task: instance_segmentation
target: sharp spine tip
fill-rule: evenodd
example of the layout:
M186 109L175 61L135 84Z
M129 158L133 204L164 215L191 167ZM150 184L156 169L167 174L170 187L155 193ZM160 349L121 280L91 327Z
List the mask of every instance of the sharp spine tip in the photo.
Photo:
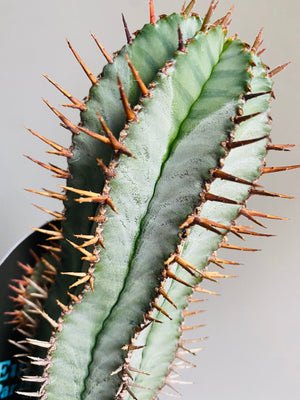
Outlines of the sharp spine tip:
M259 48L262 44L263 43L262 36L263 29L262 27L256 37L251 49L251 53L252 51L255 55L256 54Z
M92 32L91 35L95 41L98 47L103 55L106 59L109 64L113 64L114 60L113 59L108 53L98 40L97 39L96 37Z
M265 174L279 172L288 171L294 169L300 168L300 165L291 165L293 166L289 166L273 167L264 167L261 172L263 173L261 174Z
M187 53L187 49L184 42L182 33L179 23L178 25L178 51L185 53Z
M44 142L49 145L57 151L53 152L49 152L48 150L48 153L64 156L68 158L72 158L73 156L72 152L56 143L44 137L43 136L27 127L25 127L29 132L40 139Z
M241 124L241 123L257 116L261 114L261 112L256 112L256 113L245 115L238 115L234 117L233 117L232 121L236 124Z
M284 69L290 64L292 63L290 62L288 62L284 64L279 66L272 70L273 71L268 72L267 76L271 78L272 77L280 72Z
M150 19L150 24L154 25L156 24L156 20L154 6L154 2L155 1L151 0L149 2Z
M117 76L117 79L122 102L124 110L126 114L127 118L129 122L137 121L137 119L136 115L133 110L132 110L124 89L121 81L119 76Z
M191 12L196 2L196 0L191 0L187 7L183 10L182 14L184 18L187 18Z
M65 128L69 130L73 133L77 135L80 131L77 126L72 123L61 113L46 100L47 99L42 98L42 99L45 103L54 113L62 122L62 126Z
M69 47L77 60L88 77L93 85L98 85L98 78L94 76L87 66L86 65L79 56L72 46L68 39L66 39Z
M45 341L41 341L36 339L27 338L26 341L27 342L32 345L35 346L43 348L47 348L48 349L52 346L51 343Z
M210 4L209 8L204 18L200 31L205 32L206 32L207 28L207 27L214 12L219 2L220 1L215 2L215 0L212 0Z
M127 22L126 22L124 14L122 12L122 21L124 26L127 42L130 45L132 45L133 41L132 37L128 28Z
M250 190L250 194L253 195L259 195L271 197L285 198L288 199L295 199L295 197L290 196L282 194L278 194L278 193L261 190L255 189L256 188L251 188Z
M290 151L290 149L298 145L294 144L281 144L275 145L269 144L266 146L267 150L284 151Z
M72 105L66 105L64 106L69 106L80 109L80 110L85 111L86 111L87 108L86 105L76 98L69 93L61 87L54 81L45 74L42 75L64 95L74 104Z
M127 54L125 52L124 55L132 72L135 79L139 86L143 96L146 97L150 97L151 93L140 77L138 72L133 65L130 60Z

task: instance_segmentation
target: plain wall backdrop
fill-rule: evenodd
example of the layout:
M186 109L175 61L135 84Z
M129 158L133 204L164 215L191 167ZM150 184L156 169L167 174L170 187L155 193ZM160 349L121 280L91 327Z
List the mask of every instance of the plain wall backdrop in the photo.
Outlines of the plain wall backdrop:
M59 121L41 100L42 95L56 107L66 100L40 74L46 73L78 98L82 98L88 93L89 82L69 50L65 41L66 36L96 76L105 64L90 35L93 31L109 52L117 50L124 44L125 40L120 14L124 12L131 31L135 31L148 21L148 0L107 1L97 0L1 0L0 30L1 68L0 80L1 94L1 131L0 184L2 232L0 246L0 258L6 254L15 242L30 233L30 226L41 226L48 217L30 204L35 203L47 208L61 210L61 204L24 191L24 187L39 190L43 187L57 191L58 182L46 171L34 165L22 155L26 154L43 161L64 165L63 161L44 154L48 147L25 131L25 124L45 136L66 146L70 144L70 134L59 126ZM288 217L289 221L265 222L269 226L268 233L274 233L277 237L264 239L250 238L245 245L249 247L261 247L264 251L253 254L220 253L221 256L242 262L244 266L227 268L226 272L237 274L239 278L225 280L216 285L205 284L205 288L212 288L220 293L220 297L211 296L205 304L206 313L197 318L197 322L208 325L198 335L209 336L204 351L197 356L197 367L189 372L194 385L177 386L184 399L229 400L295 400L300 398L299 289L300 274L298 249L299 245L300 202L299 171L264 176L262 181L266 189L296 196L297 200L269 199L251 199L248 207L272 214ZM274 79L276 100L273 105L273 143L299 143L299 46L299 26L300 3L293 0L280 1L276 0L236 0L230 34L237 32L243 41L252 43L260 27L264 27L264 45L267 49L262 59L272 68L291 60L291 65ZM297 147L293 152L274 152L268 156L267 166L300 164L300 151ZM156 15L181 10L182 0L155 0ZM220 17L230 8L232 0L222 0L216 12L216 18ZM198 1L194 10L202 15L206 12L210 1ZM79 121L78 111L64 110L74 123ZM233 238L232 243L239 243Z

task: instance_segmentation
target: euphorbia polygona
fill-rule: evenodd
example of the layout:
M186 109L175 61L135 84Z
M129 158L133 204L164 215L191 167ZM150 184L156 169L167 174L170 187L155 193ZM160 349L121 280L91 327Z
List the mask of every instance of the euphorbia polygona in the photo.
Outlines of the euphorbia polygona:
M268 150L286 150L293 145L275 145L270 142L271 119L269 114L272 97L272 79L285 65L270 71L260 59L261 31L251 47L235 37L225 38L232 11L213 23L212 16L217 3L212 1L204 19L192 12L194 0L178 14L156 17L150 0L150 23L132 36L123 17L127 43L114 57L110 56L96 38L92 35L108 63L98 77L94 76L70 44L70 48L93 85L85 101L78 100L46 76L71 102L68 106L80 109L81 121L77 126L45 100L50 109L59 117L62 126L72 132L72 145L67 149L29 129L31 133L50 145L54 149L50 153L66 157L68 161L67 170L29 158L68 182L56 193L45 190L32 192L62 200L65 210L61 213L43 209L54 218L48 227L36 230L49 236L47 244L42 244L43 253L35 257L36 265L20 264L25 276L11 287L18 294L13 298L16 308L8 313L23 338L10 342L23 350L23 362L30 361L18 393L25 396L56 400L133 398L143 400L155 398L165 385L173 386L172 374L183 360L180 354L192 352L183 332L202 326L191 326L184 319L200 311L186 311L190 302L201 302L193 293L210 293L202 283L229 276L206 270L209 263L222 268L224 264L236 264L217 257L216 252L220 247L248 251L255 250L228 244L227 234L269 236L238 224L235 220L240 214L261 225L257 218L281 218L246 208L246 201L251 196L290 197L264 190L256 183L260 175L300 167L265 167L265 157Z

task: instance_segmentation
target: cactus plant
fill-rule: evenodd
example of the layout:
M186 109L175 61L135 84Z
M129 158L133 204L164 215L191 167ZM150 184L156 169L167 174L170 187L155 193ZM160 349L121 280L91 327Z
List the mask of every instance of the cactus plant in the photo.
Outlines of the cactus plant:
M35 267L21 264L27 275L14 286L16 310L11 313L18 330L26 337L10 342L26 351L31 364L22 379L25 386L17 391L24 396L54 399L100 398L104 399L125 398L152 399L171 380L170 375L176 359L181 359L180 351L189 352L182 332L197 328L185 325L184 316L189 316L187 306L195 292L206 292L201 283L206 280L214 281L227 275L206 270L209 262L219 266L232 262L218 258L215 253L218 248L234 247L226 242L227 234L269 236L239 225L235 221L240 214L259 224L256 217L281 218L247 209L246 200L252 195L289 197L264 190L256 183L260 175L298 167L264 167L267 150L286 150L290 145L273 145L270 141L270 103L272 96L272 77L285 66L268 71L260 58L261 31L251 47L236 38L225 38L232 11L218 21L210 22L216 3L212 2L203 20L194 14L190 15L194 0L179 14L164 16L157 20L150 0L150 22L133 38L124 22L128 44L112 58L95 38L108 63L99 77L93 75L69 43L70 48L92 82L92 87L86 101L82 102L67 93L50 78L45 77L68 97L74 107L81 110L81 123L76 125L45 100L50 109L60 118L63 126L72 132L72 146L67 150L32 130L28 131L52 146L54 154L65 156L69 162L67 170L29 158L68 182L61 185L63 192L33 191L45 196L63 199L65 209L63 213L49 212L55 219L49 227L36 230L47 235L51 245L43 244L44 254L35 257Z

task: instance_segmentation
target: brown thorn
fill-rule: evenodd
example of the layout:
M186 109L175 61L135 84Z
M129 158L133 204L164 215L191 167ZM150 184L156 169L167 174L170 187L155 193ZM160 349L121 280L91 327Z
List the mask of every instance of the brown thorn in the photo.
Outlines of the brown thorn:
M69 179L71 176L71 174L69 172L62 169L51 164L49 164L49 165L39 161L27 155L25 155L26 158L40 166L57 174L52 176L65 179Z
M185 10L186 6L186 1L184 1L184 2L181 9L181 14L183 14Z
M73 48L68 40L67 41L68 45L75 57L79 63L90 80L93 85L98 85L98 81L97 77L95 77L86 65L82 60L77 53Z
M150 24L155 25L156 21L154 6L154 4L153 0L150 0L149 3L150 19Z
M270 77L272 77L280 72L288 66L291 62L288 62L284 64L279 66L272 70L273 71L268 72L267 76Z
M166 264L170 264L174 262L178 263L178 264L193 276L195 276L195 274L191 271L194 271L198 273L203 279L208 279L213 281L216 282L215 280L209 278L206 273L201 272L201 271L196 268L191 264L181 257L180 255L176 254L172 254L170 258L164 263Z
M83 111L86 111L87 108L86 105L76 98L66 91L61 87L54 81L51 79L45 74L42 75L51 83L64 95L74 104L72 105L67 105L65 106L70 106L76 108L77 108Z
M295 199L295 197L285 195L267 191L251 188L250 190L250 194L253 195L259 195L273 197L284 198L291 199Z
M180 256L177 254L172 254L169 258L164 264L166 265L170 264L174 262L178 263L180 266L193 276L195 277L196 276L192 271L192 270L196 270L200 275L201 273L201 271L199 271L185 260Z
M122 21L124 26L127 42L130 45L132 45L133 41L132 37L128 28L128 26L123 13L121 14L122 16Z
M68 108L76 109L80 109L77 105L71 104L60 104L60 106Z
M61 272L61 275L65 275L79 277L84 277L88 275L87 273L83 272Z
M182 330L183 332L188 331L194 330L200 328L207 326L203 324L199 325L197 325L186 327L182 327Z
M9 286L15 293L23 295L25 294L25 289L24 286L21 290L21 288L18 288L11 284L8 284L8 288ZM8 315L12 313L8 312L5 312L5 314L9 314ZM17 311L12 312L14 313Z
M213 24L216 25L220 25L224 30L228 30L227 29L231 22L231 16L234 9L234 5L233 5L228 12L224 17L218 20Z
M126 146L119 142L110 130L106 124L103 118L99 113L100 112L96 112L97 117L103 128L114 150L124 154L130 157L136 158L135 157L126 147Z
M197 314L202 313L205 311L203 310L195 310L197 311L192 311L188 312L190 311L183 312L183 316L185 317L192 316Z
M128 365L128 369L133 372L139 373L145 375L150 376L150 374L148 373L135 368L130 365Z
M127 54L125 52L124 55L132 72L135 79L139 86L143 96L146 97L150 97L151 93L140 77L139 73L138 72L133 65L130 60Z
M196 0L191 0L187 7L186 7L182 13L183 17L186 18L188 17L194 6L196 2Z
M58 151L56 152L47 152L67 157L68 158L72 158L73 156L73 154L68 150L62 146L58 145L57 143L53 142L27 127L25 127L28 131Z
M62 249L57 247L44 245L38 245L38 246L43 248L48 251L57 253L61 253L62 251Z
M213 263L222 269L224 269L223 265L218 261L216 261L218 260L212 257L210 257L209 256L208 261Z
M116 177L117 175L116 171L107 167L101 159L97 158L97 165L101 167L102 170L104 175L109 179L112 179Z
M26 303L18 296L16 297L10 296L7 297L15 303L17 303L17 306L24 306Z
M251 49L251 53L252 51L255 55L256 54L259 48L262 44L263 42L262 38L262 34L263 28L261 28L257 36L256 37Z
M296 146L298 145L292 144L283 144L275 145L269 144L266 146L267 150L284 151L291 151L288 149Z
M232 121L236 124L241 124L241 123L246 121L256 116L261 114L261 112L257 112L252 114L246 115L238 115L234 117L232 117Z
M33 268L28 264L26 264L26 265L22 263L19 260L17 263L19 266L20 267L29 275L33 275L34 271L35 272L34 268Z
M214 227L212 223L214 221L212 221L205 219L202 218L198 216L190 216L192 217L188 217L186 221L180 226L180 229L188 228L194 225L198 225L215 233L219 235L223 235L223 233Z
M243 237L237 233L235 229L233 229L233 227L221 224L214 221L209 220L202 218L201 217L197 215L192 215L194 216L189 217L185 222L180 228L186 228L192 226L196 224L201 226L214 232L216 230L215 234L216 233L220 235L224 235L223 233L216 229L214 227L227 230L235 234L239 237L243 239Z
M191 298L187 300L189 303L196 303L200 302L207 301L207 299L195 299Z
M90 278L89 274L88 276L87 274L86 276L82 278L77 280L76 282L69 286L69 290L70 289L74 287L76 287L82 284L84 284L88 282L89 282Z
M201 29L199 30L202 32L206 32L208 23L209 23L212 16L219 2L218 0L215 4L215 0L212 0L210 4L209 8L204 18Z
M280 220L287 220L288 218L281 217L275 216L252 210L244 209L246 208L241 208L240 210L240 214L241 214L259 224L263 226L261 223L254 218L255 216L264 218Z
M234 230L235 231L242 234L247 234L255 236L268 237L273 237L274 235L269 234L265 234L257 232L252 231L245 228L246 227L236 225L232 227L232 231L234 234Z
M266 226L264 225L259 221L255 218L254 217L251 213L252 212L247 212L251 210L249 210L241 209L240 212L240 214L244 215L244 216L258 225L264 228L266 228Z
M33 280L29 278L26 278L25 276L25 278L30 285L37 290L37 292L43 296L43 298L47 298L48 296L48 291L43 289L42 287Z
M176 281L186 286L191 287L192 287L191 285L179 278L174 274L171 271L167 270L166 269L166 273L167 277L168 277L175 280Z
M221 294L219 294L215 292L213 292L209 290L203 289L199 287L195 287L192 289L196 292L208 294L213 295L219 296Z
M35 231L46 234L47 235L52 236L46 240L60 240L64 238L62 233L57 231L44 229L31 227L31 229L33 229Z
M265 52L266 50L266 48L264 48L258 52L257 55L259 56Z
M148 320L148 325L147 323L145 327L144 325L140 330L143 330L144 329L153 322L159 323L162 324L163 322L159 320L154 318L148 314L146 314L145 317L146 320Z
M168 318L171 320L172 320L172 319L168 313L161 307L156 303L154 303L156 302L152 303L153 307L157 309L157 310L163 314Z
M105 49L97 39L95 35L92 32L91 35L95 41L98 47L103 55L106 59L109 64L113 64L113 59L108 53Z
M169 377L168 377L164 384L170 388L175 392L181 397L181 394L175 387L170 384L172 383L168 381ZM187 362L186 359L185 362ZM178 356L177 358L179 358Z
M160 294L171 304L177 309L177 306L176 305L172 300L162 288L160 288L159 291Z
M243 94L242 97L245 101L258 97L269 94L272 94L272 91L264 91L266 92L251 93Z
M190 349L184 346L182 345L184 344L179 343L178 346L179 349L181 349L181 351L179 350L177 350L177 354L191 354L195 356L196 356L196 353L204 349L203 348L203 347L195 349ZM180 374L178 374L176 375L180 376ZM179 381L178 383L180 383Z
M36 263L40 262L40 258L33 249L29 249L30 254L33 256L36 262Z
M73 302L78 303L80 300L78 296L76 296L73 294L69 292L67 292L67 293Z
M62 122L62 126L70 131L75 134L78 134L80 131L77 126L73 124L61 113L55 108L46 100L43 98L42 98L43 100L46 104L58 117Z
M139 400L137 398L132 391L128 386L127 384L125 388L125 389L134 400Z
M92 221L96 222L100 224L104 224L102 223L106 222L106 217L102 215L98 215L94 217L88 217L89 220Z
M181 29L179 23L178 26L178 51L185 53L187 53L187 49L183 40L183 37Z
M51 211L49 210L34 204L33 204L34 206L42 211L43 211L53 216L54 216L56 221L61 221L66 220L66 218L62 213Z
M229 149L232 149L246 145L254 143L264 139L266 139L269 137L267 136L268 135L257 138L238 141L231 141L226 143L226 147Z
M22 345L24 344L22 343L27 344L27 342L23 340L24 341L19 341L17 342L11 339L8 339L8 342L13 345L19 348L20 349L25 351L28 352L29 350L26 346Z
M88 247L92 245L99 244L99 238L96 234L96 236L88 235L73 235L78 238L82 238L85 239L85 236L89 236L90 238L78 247L81 247L79 248Z
M145 348L146 346L147 345L138 346L134 346L136 345L128 344L130 345L126 345L121 348L122 350L129 351L133 351Z
M47 359L43 359L39 357L29 356L26 357L30 360L32 360L29 362L33 365L41 366L45 367L45 366L49 365L49 361Z
M101 141L102 142L110 146L111 146L111 142L108 138L103 135L93 132L81 126L77 126L79 130L89 135L89 136Z
M216 170L212 173L212 177L239 183L242 184L244 184L252 186L257 186L255 183L242 179L227 173L221 170Z
M267 167L262 169L262 174L266 174L270 173L286 171L298 168L300 168L300 165L294 165L292 166L271 167Z
M208 275L213 278L234 278L238 276L234 275L227 275L221 274L218 272L214 272L215 271L211 272L207 272L207 276Z
M209 192L207 192L204 194L205 200L221 202L227 204L243 205L246 203L242 202L237 202L237 201L226 198L213 194Z
M81 247L73 242L67 239L66 239L74 248L78 250L87 257L82 257L82 259L87 260L91 262L97 262L98 258L97 256L89 252L85 249ZM86 277L87 276L89 277L92 275L84 273ZM89 279L88 277L87 281ZM67 274L66 272L65 274Z
M137 119L136 115L132 109L131 108L130 104L126 95L120 79L118 75L117 78L122 103L127 117L127 118L129 122L137 121Z
M190 339L182 340L182 343L185 344L190 344L206 340L209 338L207 337L201 337L203 338L198 338Z
M213 257L209 257L209 261L214 262L216 262L228 265L241 265L240 263L236 262L234 262L226 260Z
M26 340L27 343L34 345L32 346L36 346L41 347L45 349L49 349L52 346L51 343L44 341L36 339L32 339L28 338Z
M59 326L59 324L49 316L46 312L42 310L34 303L30 302L31 303L30 306L42 316L54 329L57 329Z
M64 189L78 194L83 196L87 196L86 198L80 197L81 198L77 198L74 200L80 203L91 202L105 203L109 205L112 209L114 212L118 213L115 207L111 198L107 195L102 195L98 193L78 189L66 186L59 185L59 187L64 188Z

